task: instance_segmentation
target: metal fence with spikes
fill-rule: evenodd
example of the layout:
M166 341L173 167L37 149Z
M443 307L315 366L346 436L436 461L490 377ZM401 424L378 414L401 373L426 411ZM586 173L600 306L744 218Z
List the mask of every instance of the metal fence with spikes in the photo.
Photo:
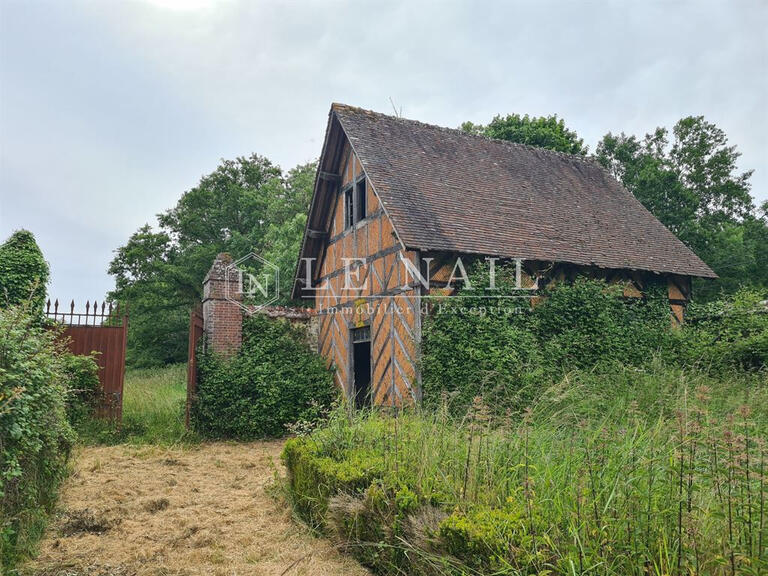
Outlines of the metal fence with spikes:
M94 300L92 306L90 301L86 301L85 308L85 312L75 312L75 303L73 299L69 306L69 311L64 307L60 310L59 300L57 298L53 303L53 311L51 308L52 304L49 298L46 303L45 316L61 324L72 326L99 326L103 325L114 326L122 326L123 316L119 302L115 305L111 302L101 301L100 310L98 302ZM127 315L127 309L124 314Z
M77 355L92 355L99 366L99 378L102 392L100 401L96 409L97 416L119 422L122 415L122 404L128 320L127 306L123 308L119 303L114 305L103 301L99 304L96 300L86 302L84 311L76 312L74 299L68 307L60 305L58 299L51 303L50 298L46 303L45 316L61 327L61 336L66 339L70 351Z

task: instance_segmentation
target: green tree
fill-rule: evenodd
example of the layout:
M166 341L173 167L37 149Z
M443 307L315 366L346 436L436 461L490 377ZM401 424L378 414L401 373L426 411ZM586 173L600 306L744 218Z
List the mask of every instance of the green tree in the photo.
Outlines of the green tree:
M710 299L722 291L730 293L745 285L768 286L768 275L764 266L768 249L768 231L766 219L756 210L751 196L749 179L753 171L738 172L736 164L740 155L735 146L729 145L725 132L700 116L683 118L673 126L671 137L667 128L658 128L641 140L634 136L607 134L597 146L596 158L619 180L664 224L699 255L721 278L716 282L706 281L696 282L695 291L699 298Z
M170 234L164 231L154 232L149 225L145 225L132 235L124 246L119 248L109 268L109 273L115 277L116 288L109 296L114 300L130 304L130 315L127 348L128 352L127 363L136 366L146 366L174 362L184 361L186 350L183 337L188 332L189 311L198 296L193 283L187 279L190 273L177 265L179 248L172 243Z
M736 163L741 154L736 150L736 146L729 146L725 132L712 123L706 121L703 116L682 118L673 128L674 139L670 152L670 159L684 187L694 193L698 201L698 216L703 217L713 217L727 221L732 221L753 214L754 206L750 191L749 179L754 170L738 173Z
M560 119L555 115L546 117L531 117L527 115L512 114L506 116L496 115L487 126L466 122L460 127L465 132L482 135L496 139L505 140L540 147L571 154L586 155L589 149L574 131L568 129L565 125L564 120Z
M651 135L647 135L642 142L634 136L607 134L597 146L597 159L637 197L639 201L667 227L685 241L689 242L693 240L694 226L698 204L695 194L683 185L674 167L665 153L668 142L666 130L658 129Z
M201 299L202 281L218 252L229 252L235 257L255 251L281 267L282 302L288 299L287 287L293 274L314 179L315 165L311 163L295 168L284 176L280 168L262 156L253 155L225 161L212 173L202 177L198 185L183 194L175 207L159 215L157 227L143 226L118 250L109 268L117 284L110 298L128 302L130 306L128 361L133 365L154 365L185 360L189 311Z
M292 287L294 274L298 260L310 202L314 186L316 164L313 162L298 166L287 173L284 194L276 197L269 207L269 220L270 224L264 237L262 255L266 259L280 268L280 293L284 302L288 301Z

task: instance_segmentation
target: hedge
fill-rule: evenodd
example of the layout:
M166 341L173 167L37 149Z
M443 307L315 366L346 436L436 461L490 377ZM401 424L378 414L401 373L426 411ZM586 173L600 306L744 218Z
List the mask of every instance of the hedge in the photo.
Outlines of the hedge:
M68 456L76 436L70 425L88 417L99 394L98 366L92 358L71 355L53 324L44 325L42 313L49 273L48 266L32 234L23 230L15 233L0 247L0 568L11 569L21 558L32 554L56 499L58 486L66 474Z
M42 313L46 294L46 287L49 277L49 268L31 232L24 230L19 230L11 235L0 247L0 307L15 305L31 300L30 310Z
M480 505L465 511L457 510L449 514L440 508L440 502L417 494L408 487L389 479L382 459L378 456L361 457L356 451L351 452L348 459L337 461L321 454L309 438L292 438L286 444L282 456L288 472L288 486L292 505L301 518L312 527L329 535L362 563L374 569L377 574L444 574L493 573L508 562L510 550L519 550L520 565L531 565L536 559L528 551L532 537L528 533L524 510L512 501L503 510ZM536 555L541 563L546 561L546 547L540 546ZM426 510L434 522L423 522L420 518Z
M66 416L67 378L63 364L66 354L57 343L55 331L40 328L38 316L22 306L0 309L0 557L3 566L10 567L21 557L31 552L45 525L46 514L55 502L58 486L65 475L67 459L75 437Z
M239 352L231 358L223 358L212 352L199 352L198 385L191 412L193 428L204 437L246 439L284 436L292 425L310 425L324 415L338 395L331 373L321 357L312 351L306 343L303 329L292 325L286 320L268 318L262 315L253 315L243 321L243 341Z

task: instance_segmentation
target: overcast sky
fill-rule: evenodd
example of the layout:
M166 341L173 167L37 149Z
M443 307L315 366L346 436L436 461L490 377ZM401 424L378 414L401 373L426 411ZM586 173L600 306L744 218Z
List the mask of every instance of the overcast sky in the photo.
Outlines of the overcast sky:
M683 115L702 114L722 128L743 154L741 168L754 168L753 195L768 200L768 2L555 1L481 2L242 2L222 0L142 0L115 2L0 1L0 242L19 227L33 231L53 271L49 294L64 299L101 299L114 283L105 272L114 252L138 226L151 222L223 159L257 152L288 168L319 156L329 105L335 101L391 113L390 96L407 117L454 128L467 119L484 124L497 113L559 114L593 148L607 131L644 134L659 125L670 126Z

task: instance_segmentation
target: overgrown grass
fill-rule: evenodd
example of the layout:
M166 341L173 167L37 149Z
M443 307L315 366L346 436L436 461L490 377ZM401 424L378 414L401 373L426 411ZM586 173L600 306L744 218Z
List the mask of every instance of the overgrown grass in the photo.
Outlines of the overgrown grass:
M196 440L196 436L185 429L184 420L184 410L186 395L186 364L179 364L158 368L138 369L128 370L125 375L122 424L118 430L102 422L90 420L82 425L78 431L81 442L89 444L129 442L134 443L167 445Z
M404 411L393 418L384 413L336 414L326 427L305 438L290 441L286 450L293 499L302 516L334 535L365 562L384 574L601 574L615 576L650 574L768 574L768 451L768 379L765 372L713 377L702 371L667 368L653 363L648 369L622 368L573 372L544 392L520 417L494 418L485 400L477 398L466 417L453 418L446 402L437 412Z

